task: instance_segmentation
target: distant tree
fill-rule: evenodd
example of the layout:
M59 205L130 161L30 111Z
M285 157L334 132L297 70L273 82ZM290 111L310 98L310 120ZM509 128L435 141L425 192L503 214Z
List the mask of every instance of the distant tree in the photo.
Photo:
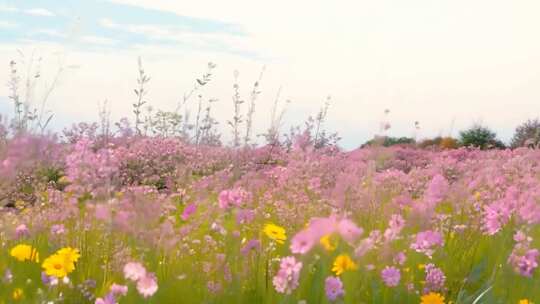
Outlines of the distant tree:
M459 147L460 145L458 140L452 137L443 137L440 142L439 145L440 148L445 149L455 149Z
M415 140L413 138L405 137L398 137L382 136L378 136L363 144L362 147L364 147L376 145L380 145L386 147L388 147L396 145L410 145L415 144Z
M536 119L532 120L528 120L517 127L515 131L514 135L511 141L511 147L514 148L525 146L537 146L540 142L540 120Z
M496 133L492 131L488 128L480 125L473 125L472 127L466 130L460 132L460 144L464 146L468 146L477 147L481 149L491 149L496 148L500 149L505 148L505 144L496 138Z

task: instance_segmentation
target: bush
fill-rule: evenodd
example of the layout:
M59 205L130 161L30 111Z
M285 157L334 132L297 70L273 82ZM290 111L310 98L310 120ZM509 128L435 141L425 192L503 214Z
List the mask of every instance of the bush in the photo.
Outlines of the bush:
M511 141L511 147L514 148L525 146L537 146L540 142L540 122L537 118L533 120L528 120L517 127L515 131L514 135Z
M439 145L440 148L445 149L455 149L459 147L459 142L457 139L450 137L445 137L441 138Z
M362 147L366 147L376 145L381 145L385 147L388 147L396 145L411 145L415 144L415 140L413 138L405 137L396 137L382 136L378 136L363 144Z
M470 146L479 148L483 150L496 148L501 149L505 148L505 144L496 138L496 133L492 131L488 128L480 125L475 125L470 128L466 130L460 132L460 141L461 145L470 147Z

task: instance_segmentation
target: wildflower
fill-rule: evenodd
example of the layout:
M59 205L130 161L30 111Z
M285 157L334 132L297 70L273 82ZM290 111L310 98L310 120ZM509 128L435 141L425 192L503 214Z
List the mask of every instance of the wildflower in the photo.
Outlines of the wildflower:
M363 232L362 228L357 227L355 223L347 219L341 219L337 225L337 230L343 239L350 243L354 242Z
M45 271L46 275L58 278L62 278L66 276L70 272L75 268L71 266L64 256L57 254L53 254L44 260L42 267Z
M326 278L325 283L325 292L327 297L330 301L334 301L339 297L340 297L344 295L343 284L339 277L333 277L331 276Z
M58 250L57 254L58 254L64 257L69 265L71 265L78 261L79 257L80 259L80 254L78 249L75 249L70 247L66 247L59 250Z
M294 257L290 256L281 259L279 271L273 279L273 284L277 292L289 294L298 287L299 283L300 272L302 268L302 263L297 261Z
M389 228L385 230L384 235L385 240L388 242L393 240L397 238L399 234L404 227L405 225L405 221L402 216L398 214L393 214L389 222Z
M197 209L197 205L193 203L188 205L187 205L184 209L182 213L181 218L183 221L187 221L190 216L195 213Z
M65 228L63 224L56 224L52 226L51 227L51 234L58 235L65 233Z
M148 273L137 281L137 291L145 298L151 297L158 289L157 279L156 278L154 274Z
M523 255L519 255L514 252L513 251L509 258L509 263L513 266L515 271L523 276L527 277L531 277L533 272L538 266L538 262L537 260L540 254L540 252L536 249L528 249Z
M398 285L401 277L400 270L394 267L388 266L381 271L381 276L385 284L389 287L394 287Z
M304 254L310 251L311 249L314 245L315 241L314 242L314 237L310 231L308 230L304 230L298 233L292 238L290 248L292 253L297 254Z
M261 242L260 241L256 239L253 239L249 241L240 249L241 254L245 255L249 254L252 250L257 250L260 248L261 244Z
M404 252L400 251L402 252L397 253L393 260L395 264L403 265L405 262L407 258Z
M434 252L434 247L443 245L443 241L442 236L439 232L435 231L428 230L428 231L421 232L416 235L415 242L411 244L411 248L420 253L423 253L430 258L431 258Z
M435 293L431 292L431 293L423 295L421 298L421 304L444 304L444 296L442 296L438 293Z
M438 268L433 264L426 264L425 269L426 274L425 281L424 292L439 291L443 290L445 285L446 277L443 271L439 268Z
M12 296L13 300L17 301L22 299L24 295L24 293L22 289L20 288L15 288L13 291Z
M263 230L266 235L271 239L277 242L278 243L283 244L286 239L286 234L285 229L279 226L269 223L265 225Z
M17 226L15 230L16 237L19 238L23 237L24 236L28 236L29 234L29 230L25 224L20 224L22 225Z
M110 288L111 293L116 296L118 295L122 295L123 296L127 295L128 289L128 287L124 285L120 285L115 283L113 283Z
M337 256L333 264L332 271L338 276L348 270L354 270L358 269L358 267L356 263L347 255L345 254L344 254Z
M321 238L320 239L320 243L326 251L333 251L336 249L337 245L336 243L332 243L331 236L332 235L326 235Z
M125 265L123 269L124 274L125 278L133 281L137 281L146 276L146 270L142 264L135 262L130 262Z
M39 254L36 249L29 245L23 244L19 244L12 248L10 252L10 255L19 261L22 262L26 261L39 262Z
M519 300L518 304L533 304L533 302L532 302L527 299L522 299L520 300Z
M112 293L108 293L104 298L98 298L95 300L95 304L117 304L116 299L115 299L113 294Z

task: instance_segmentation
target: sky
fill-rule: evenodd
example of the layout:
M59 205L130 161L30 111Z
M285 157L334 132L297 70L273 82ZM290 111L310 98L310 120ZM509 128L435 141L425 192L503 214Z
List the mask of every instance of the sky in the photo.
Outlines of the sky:
M283 129L302 123L310 115L315 115L329 95L331 102L325 127L340 134L344 148L357 147L378 132L384 110L389 108L390 136L457 136L459 131L477 122L491 127L504 141L508 141L518 123L540 116L540 3L534 0L455 0L451 1L431 0L325 1L319 0L229 1L137 0L0 0L0 61L4 66L0 71L0 112L10 116L13 108L8 99L9 61L16 60L21 71L41 57L41 76L34 98L38 102L54 79L59 67L63 68L54 90L47 101L47 109L56 114L51 127L58 130L74 122L97 120L99 105L106 100L113 120L126 116L131 118L137 74L137 58L141 56L146 73L150 76L147 99L154 108L171 110L205 70L208 62L217 64L212 81L199 92L205 99L218 98L215 108L223 134L230 133L226 122L233 114L232 94L235 69L239 74L240 93L245 100L264 67L254 125L255 133L262 133L270 124L270 110L279 90L282 104L287 100ZM414 132L414 121L419 121L420 131Z

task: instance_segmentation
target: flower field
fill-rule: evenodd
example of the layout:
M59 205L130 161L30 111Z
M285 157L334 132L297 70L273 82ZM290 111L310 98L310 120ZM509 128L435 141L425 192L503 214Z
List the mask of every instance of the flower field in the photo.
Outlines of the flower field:
M426 304L457 303L540 303L540 274L538 268L540 241L540 151L535 149L493 150L460 149L437 151L398 147L370 147L347 152L333 148L315 149L299 141L289 151L276 146L237 149L184 144L178 139L121 136L104 140L82 136L63 141L44 136L21 136L1 142L0 281L0 303L389 303L421 303Z

